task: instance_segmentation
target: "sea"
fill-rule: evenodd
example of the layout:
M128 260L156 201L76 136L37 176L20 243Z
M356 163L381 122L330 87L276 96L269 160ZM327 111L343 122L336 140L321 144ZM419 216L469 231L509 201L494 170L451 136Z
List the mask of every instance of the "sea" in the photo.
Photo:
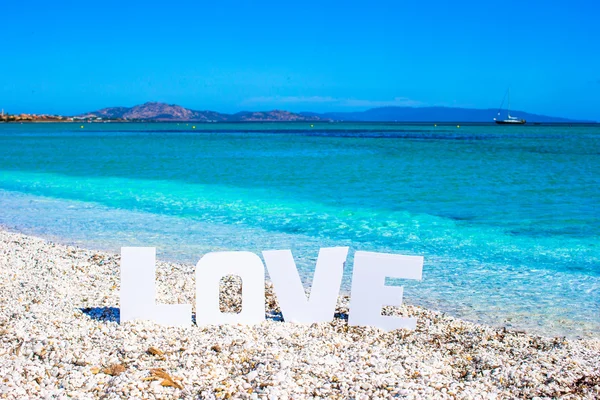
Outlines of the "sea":
M526 126L340 123L103 123L58 123L0 124L0 225L7 229L87 248L119 252L122 246L156 246L158 259L194 264L208 251L246 250L258 253L273 249L291 249L305 285L309 287L320 247L350 246L342 290L349 292L354 251L361 250L424 256L423 281L388 280L387 284L404 286L404 302L440 311L470 321L538 333L545 336L600 337L600 126Z

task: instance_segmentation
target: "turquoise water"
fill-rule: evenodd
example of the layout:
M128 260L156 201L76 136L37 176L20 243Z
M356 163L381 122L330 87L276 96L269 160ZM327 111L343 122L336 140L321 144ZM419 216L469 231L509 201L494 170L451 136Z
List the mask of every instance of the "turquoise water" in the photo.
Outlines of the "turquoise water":
M80 245L116 251L123 245L156 246L160 257L194 264L204 252L217 249L260 250L291 247L308 284L319 247L345 245L355 249L425 255L424 281L404 283L406 300L471 320L526 329L548 335L600 336L600 127L415 126L372 124L241 124L155 124L106 124L46 124L0 125L0 224L9 228ZM350 271L348 267L344 287L349 288Z

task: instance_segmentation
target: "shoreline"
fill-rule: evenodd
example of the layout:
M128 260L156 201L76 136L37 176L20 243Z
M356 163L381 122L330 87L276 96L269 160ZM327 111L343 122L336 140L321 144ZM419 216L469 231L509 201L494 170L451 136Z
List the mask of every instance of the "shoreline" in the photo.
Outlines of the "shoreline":
M19 124L56 123L80 125L83 124L102 124L106 123L121 124L173 124L192 123L201 126L237 125L250 124L288 124L292 125L309 124L317 124L321 127L333 124L342 125L376 125L423 126L446 127L456 127L456 125L477 127L486 126L484 127L497 126L496 122L478 121L374 121L322 120L320 121L302 120L258 120L236 121L215 121L193 120L161 120L151 119L149 120L103 120L99 121L79 120L70 121L64 120L34 120L12 121L0 121L0 124ZM589 121L585 122L534 122L533 121L518 126L523 127L538 127L542 126L549 127L596 127L600 126L600 122Z
M148 322L118 323L119 255L53 243L43 239L9 231L0 227L0 279L3 298L0 313L0 373L6 378L0 384L0 393L8 397L71 396L75 398L103 397L206 398L303 398L307 397L348 398L398 397L413 398L472 398L480 396L594 398L600 396L600 339L578 339L552 338L467 322L416 306L404 305L398 310L388 308L384 312L419 317L415 332L399 330L386 333L375 328L349 327L344 317L347 313L347 296L340 296L333 322L307 326L281 322L276 299L268 282L266 294L268 320L256 326L223 326L180 328L161 327ZM194 303L193 266L157 261L157 299L162 303ZM224 286L223 307L233 307L237 292L236 284L229 280Z

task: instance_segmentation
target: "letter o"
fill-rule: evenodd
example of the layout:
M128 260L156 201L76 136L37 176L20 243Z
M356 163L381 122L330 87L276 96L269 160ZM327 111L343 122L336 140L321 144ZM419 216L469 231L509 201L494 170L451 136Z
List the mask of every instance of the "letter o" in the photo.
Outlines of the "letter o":
M196 265L196 322L198 326L224 324L257 324L265 320L265 275L264 266L261 259L254 253L241 251L235 252L212 252L203 256ZM235 275L240 277L242 281L242 311L238 313L222 313L219 306L220 282L223 277L228 275Z

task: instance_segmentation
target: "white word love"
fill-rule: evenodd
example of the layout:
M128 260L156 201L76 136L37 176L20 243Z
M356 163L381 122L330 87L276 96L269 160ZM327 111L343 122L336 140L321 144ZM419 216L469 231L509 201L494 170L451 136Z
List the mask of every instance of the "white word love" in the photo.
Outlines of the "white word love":
M212 252L203 256L196 265L196 324L200 326L223 324L256 324L265 320L265 272L262 260L255 253L240 251ZM334 315L348 251L348 247L320 248L309 299L306 295L291 252L287 250L262 251L263 256L285 321L306 324L331 321ZM382 307L402 305L403 287L385 285L386 278L422 279L423 257L359 251L355 254L350 299L348 324L352 326L374 326L388 331L399 328L416 329L416 318L406 318L381 315ZM187 304L169 305L156 303L155 272L155 247L124 247L121 251L121 272L120 317L121 322L137 319L151 320L166 326L192 326L192 306ZM239 276L242 281L242 309L240 313L222 313L219 308L220 282L222 278L229 275Z

